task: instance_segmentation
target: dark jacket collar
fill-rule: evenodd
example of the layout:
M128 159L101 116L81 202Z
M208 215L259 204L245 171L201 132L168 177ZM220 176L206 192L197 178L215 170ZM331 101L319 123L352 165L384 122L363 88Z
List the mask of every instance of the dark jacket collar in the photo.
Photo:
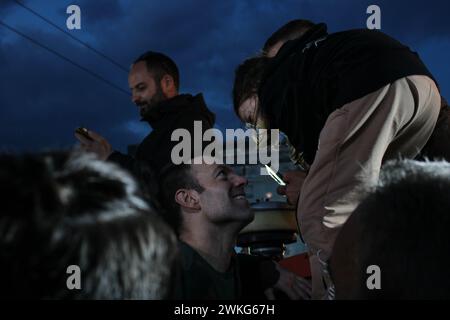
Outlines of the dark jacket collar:
M194 112L201 112L207 114L211 118L211 122L214 122L214 114L210 112L206 105L202 94L198 94L194 96L190 94L181 94L171 98L163 101L156 105L149 113L146 117L141 119L141 121L145 121L149 123L152 128L154 129L165 122L160 120L166 119L173 116L178 116L179 113Z
M298 38L288 41L282 46L277 54L271 61L267 69L266 77L270 75L273 71L291 55L296 53L299 51L303 52L308 49L317 41L322 39L328 35L327 30L327 25L324 23L319 23L314 26Z

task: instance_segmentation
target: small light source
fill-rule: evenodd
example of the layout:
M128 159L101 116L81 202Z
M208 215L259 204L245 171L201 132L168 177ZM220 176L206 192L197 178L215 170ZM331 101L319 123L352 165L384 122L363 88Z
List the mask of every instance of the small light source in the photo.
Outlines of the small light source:
M273 195L272 192L268 192L265 194L265 198L267 199L271 199Z

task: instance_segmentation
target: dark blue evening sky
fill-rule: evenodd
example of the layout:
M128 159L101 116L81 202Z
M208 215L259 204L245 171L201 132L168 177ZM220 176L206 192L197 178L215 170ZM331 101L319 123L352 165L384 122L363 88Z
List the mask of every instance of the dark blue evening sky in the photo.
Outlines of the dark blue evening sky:
M257 53L267 37L280 26L291 19L301 18L327 23L330 32L366 27L366 8L372 3L381 7L381 30L398 39L418 52L438 81L444 96L450 97L450 2L445 0L396 1L276 0L269 1L257 0L167 0L163 1L143 0L35 0L21 2L66 30L66 7L72 3L81 7L81 30L67 31L127 67L139 55L148 50L160 51L169 55L178 63L181 75L181 91L185 93L203 93L210 108L217 114L217 128L234 128L241 125L231 109L231 89L235 67L245 58ZM137 109L126 95L0 25L0 151L31 150L68 147L74 144L73 129L80 125L90 128L106 137L116 149L125 151L128 144L137 143L150 131L148 125L139 121ZM128 91L127 73L101 58L20 6L12 0L0 0L0 20Z

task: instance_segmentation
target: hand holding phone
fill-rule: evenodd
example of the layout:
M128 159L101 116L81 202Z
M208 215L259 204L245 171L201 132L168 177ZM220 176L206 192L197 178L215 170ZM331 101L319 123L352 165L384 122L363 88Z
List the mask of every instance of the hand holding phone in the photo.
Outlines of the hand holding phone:
M94 140L90 135L89 137L89 133L88 129L87 129L83 127L79 127L75 130L75 134L76 133L87 139L91 141L95 141Z
M75 130L75 134L76 138L80 141L80 145L81 149L87 152L96 153L100 160L105 160L111 155L113 151L112 147L106 139L97 133L91 130L89 130L83 127L80 127Z

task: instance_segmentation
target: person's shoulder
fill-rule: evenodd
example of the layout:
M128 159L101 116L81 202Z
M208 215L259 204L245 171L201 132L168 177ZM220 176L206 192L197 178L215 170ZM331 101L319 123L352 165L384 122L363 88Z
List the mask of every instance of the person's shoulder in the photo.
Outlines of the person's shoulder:
M331 44L340 43L348 43L352 47L359 47L363 46L376 47L382 46L383 47L391 47L395 48L404 47L404 45L389 35L379 30L373 29L350 29L330 34L327 40L327 42Z
M195 95L190 95L190 102L188 106L187 107L189 108L193 115L197 115L206 116L210 117L212 114L214 117L214 113L209 109L202 93L199 93Z
M180 127L184 127L188 128L193 127L195 121L201 121L203 130L210 128L214 126L216 115L209 109L204 101L202 94L198 94L195 96L191 96L190 103L186 103L185 108L179 109L175 117L175 126Z

